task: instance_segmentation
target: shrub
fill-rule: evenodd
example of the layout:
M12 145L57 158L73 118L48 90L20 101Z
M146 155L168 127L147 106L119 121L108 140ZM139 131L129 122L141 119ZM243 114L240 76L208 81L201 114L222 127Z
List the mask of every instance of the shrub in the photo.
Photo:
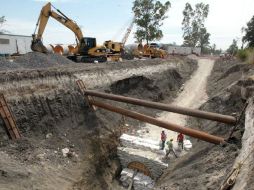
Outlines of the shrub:
M242 61L246 61L248 57L248 50L246 49L242 49L237 52L237 57Z

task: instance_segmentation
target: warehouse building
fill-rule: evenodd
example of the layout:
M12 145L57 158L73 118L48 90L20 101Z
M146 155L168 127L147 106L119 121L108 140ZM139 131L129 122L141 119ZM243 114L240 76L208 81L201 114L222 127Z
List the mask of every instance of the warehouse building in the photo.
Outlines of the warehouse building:
M5 34L0 34L0 55L7 55L20 54L24 54L32 51L30 47L32 39L32 37L30 36L21 35Z

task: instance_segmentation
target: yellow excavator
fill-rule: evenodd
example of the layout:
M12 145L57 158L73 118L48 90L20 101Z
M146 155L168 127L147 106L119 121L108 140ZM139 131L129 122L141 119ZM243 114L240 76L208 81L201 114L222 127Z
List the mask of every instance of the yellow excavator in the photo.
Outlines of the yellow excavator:
M104 46L97 46L96 43L96 38L88 37L84 37L80 28L74 21L69 18L59 10L54 7L51 3L47 3L42 9L37 22L34 34L33 33L32 38L31 50L44 53L48 53L47 49L43 44L42 40L42 36L43 34L49 18L50 16L68 28L75 34L77 45L74 51L73 50L74 54L67 57L70 59L77 62L95 62L93 61L103 62L107 61L107 48ZM53 7L56 11L52 10ZM37 34L36 33L37 30Z

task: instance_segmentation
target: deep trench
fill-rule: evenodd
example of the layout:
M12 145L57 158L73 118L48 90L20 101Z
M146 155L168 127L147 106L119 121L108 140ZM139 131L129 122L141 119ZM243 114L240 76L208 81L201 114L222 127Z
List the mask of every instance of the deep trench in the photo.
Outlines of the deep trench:
M0 91L4 93L13 112L22 135L20 140L10 141L1 119L0 123L0 153L0 183L2 189L106 189L115 189L120 188L118 179L121 168L116 152L122 130L121 125L121 115L99 109L94 112L89 107L75 84L76 79L83 79L90 88L100 91L134 97L153 101L170 103L176 97L182 86L197 68L196 61L180 58L179 60L136 63L128 63L124 66L116 65L102 65L98 70L95 65L90 68L80 66L76 68L62 67L58 68L15 72L3 72L0 79L2 83ZM158 182L156 187L162 189L179 188L179 184L184 181L184 185L180 189L194 188L215 187L224 179L222 175L217 179L209 179L213 176L218 175L218 171L224 168L227 172L231 167L241 145L240 140L243 131L241 127L235 135L235 144L224 147L215 147L209 144L192 140L197 145L193 153L171 165ZM229 114L240 111L245 101L240 102L238 96L239 90L237 84L225 94L216 94L212 85L207 90L210 96L209 101L202 105L201 109ZM225 125L191 119L187 122L203 130L202 126L206 126L205 130L222 135L226 134ZM114 103L115 106L119 106L153 116L157 115L158 111L120 103ZM129 127L123 131L127 132L141 128L140 122L126 118ZM205 167L199 168L199 166L211 162L214 166L217 161L212 159L213 155L222 163L215 167ZM64 158L61 150L67 147L71 152ZM215 77L210 77L209 84L216 80L220 81ZM222 93L217 89L224 87L216 86L217 93ZM205 157L208 152L212 154L212 157ZM221 152L230 152L220 157ZM218 74L215 67L213 75ZM201 176L204 172L209 174ZM196 179L192 178L196 175Z
M117 179L121 168L116 153L116 149L119 143L121 115L98 109L95 113L88 106L75 83L76 79L82 79L92 89L155 101L164 101L168 102L177 95L178 90L196 68L196 62L186 59L176 59L172 61L163 61L157 60L126 63L122 65L116 64L109 64L97 66L80 66L76 68L65 66L57 68L10 71L1 71L1 86L0 91L4 94L15 117L19 129L22 135L21 139L13 141L9 139L2 120L0 120L0 149L1 153L0 160L0 183L2 189L102 189L116 189L111 185L118 184ZM155 116L156 111L115 102L115 105ZM126 119L130 126L129 130L136 127L138 122L131 119ZM68 148L69 152L65 158L62 153L63 148Z

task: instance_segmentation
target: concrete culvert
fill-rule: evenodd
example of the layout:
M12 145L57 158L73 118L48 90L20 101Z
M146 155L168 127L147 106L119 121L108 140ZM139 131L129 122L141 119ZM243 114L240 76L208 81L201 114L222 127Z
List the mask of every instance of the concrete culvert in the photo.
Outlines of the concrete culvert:
M130 162L127 167L127 168L131 169L135 171L135 170L139 172L144 174L144 175L152 177L151 176L149 169L144 165L144 164L140 162L134 161L135 162Z

